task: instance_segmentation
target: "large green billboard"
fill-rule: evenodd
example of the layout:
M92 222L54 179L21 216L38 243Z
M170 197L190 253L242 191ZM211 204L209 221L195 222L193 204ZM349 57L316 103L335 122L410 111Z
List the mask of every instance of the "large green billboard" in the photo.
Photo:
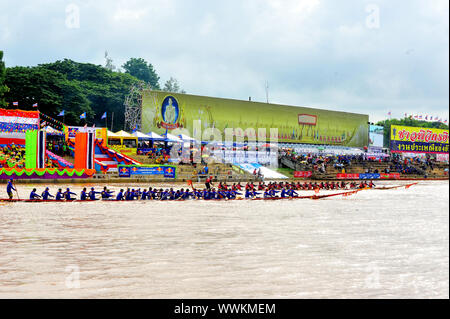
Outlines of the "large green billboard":
M258 129L264 128L268 130L266 135L259 134L259 139L277 138L279 143L297 143L339 145L357 147L363 147L368 145L368 115L291 106L245 101L180 94L148 90L143 92L141 130L145 133L152 131L160 134L180 128L187 129L195 138L194 121L201 120L201 129L216 128L223 134L226 129L234 129L234 135L240 137L244 135L250 139L256 138L255 133L258 134ZM270 136L269 128L278 128L278 136Z

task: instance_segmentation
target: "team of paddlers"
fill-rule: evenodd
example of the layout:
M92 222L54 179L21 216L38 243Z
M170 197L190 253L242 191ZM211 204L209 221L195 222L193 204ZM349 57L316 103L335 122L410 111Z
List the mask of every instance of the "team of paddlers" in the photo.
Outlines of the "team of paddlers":
M51 194L48 186L40 195L34 187L30 194L29 200L45 200L68 201L79 200L83 201L88 200L114 200L118 201L147 200L181 200L198 199L209 200L236 199L239 195L247 199L261 198L294 198L300 196L296 191L312 190L317 192L321 190L352 190L374 188L375 186L372 181L352 182L347 183L343 181L335 182L296 182L268 182L270 183L261 182L255 185L251 181L244 186L239 183L235 183L232 185L220 182L216 188L213 187L211 180L208 180L204 189L195 189L191 181L189 181L190 188L175 190L172 188L166 189L150 188L141 190L141 188L132 188L122 189L116 194L105 186L102 191L96 191L93 186L89 191L84 187L79 196L79 197L68 188L64 191L60 187L54 196ZM13 190L17 192L11 179L7 185L7 191L9 199L13 199Z

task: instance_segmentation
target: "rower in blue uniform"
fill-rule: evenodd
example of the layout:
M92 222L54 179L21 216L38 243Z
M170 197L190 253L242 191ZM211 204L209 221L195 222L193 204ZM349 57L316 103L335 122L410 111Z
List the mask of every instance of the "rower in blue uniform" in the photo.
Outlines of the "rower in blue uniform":
M47 186L46 188L42 194L41 195L43 200L48 200L50 196L51 197L54 198L54 196L49 193L49 189Z
M113 191L108 190L106 186L105 186L102 192L101 191L101 195L102 199L108 199L112 197L114 196L112 194L115 192Z
M142 192L141 196L141 200L147 200L149 197L149 192L148 194L147 189L144 189Z
M6 190L8 195L9 199L13 199L13 195L12 191L14 190L15 192L16 190L13 185L13 180L12 178L8 181Z
M254 196L254 192L249 189L251 188L247 188L245 192L245 198L248 199L253 198Z
M186 200L188 200L190 198L191 194L189 190L190 189L186 189L184 193L181 195L181 199Z
M101 192L99 192L95 191L94 187L92 187L91 190L88 195L89 195L89 199L92 200L97 200L96 195L97 194L101 194Z
M134 197L137 201L138 200L141 198L142 193L140 189L140 188L134 191Z
M87 192L87 188L83 188L83 189L80 194L80 200L87 200L88 196Z
M36 193L36 188L33 188L32 192L30 194L30 200L40 199L42 197Z
M295 192L296 191L292 188L288 190L287 193L289 197L295 197L299 195L297 194L299 193Z
M69 188L67 188L65 193L64 194L65 199L68 200L73 200L76 198L71 198L71 194L72 195L76 196L76 194L72 192L71 192Z
M124 190L122 188L118 194L117 193L116 200L118 201L122 201L124 199L124 195L123 194Z
M64 199L64 192L63 194L62 189L58 189L58 192L56 193L55 200L59 201Z

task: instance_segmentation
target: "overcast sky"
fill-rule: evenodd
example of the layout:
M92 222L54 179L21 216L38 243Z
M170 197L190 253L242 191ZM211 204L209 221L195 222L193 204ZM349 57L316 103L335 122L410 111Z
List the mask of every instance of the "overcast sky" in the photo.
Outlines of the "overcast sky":
M89 0L83 1L39 0L0 0L0 49L5 51L4 59L7 66L26 65L32 66L65 58L104 65L104 53L106 49L116 65L120 66L131 57L141 57L153 64L163 83L172 76L178 79L183 89L192 94L243 99L250 97L255 101L265 101L265 81L269 82L269 99L271 103L316 107L369 114L372 122L385 118L390 110L395 118L412 113L437 116L448 119L449 93L449 0L388 0L384 1L344 0L235 0L222 1L180 0L129 0L123 1Z

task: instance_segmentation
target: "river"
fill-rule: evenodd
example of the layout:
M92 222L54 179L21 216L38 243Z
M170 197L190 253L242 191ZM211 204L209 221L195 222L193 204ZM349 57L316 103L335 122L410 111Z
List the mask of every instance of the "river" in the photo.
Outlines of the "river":
M383 190L367 190L346 198L336 197L323 200L250 201L211 202L199 201L177 202L151 202L29 203L0 203L0 298L449 298L449 181L428 181L407 189ZM19 185L21 198L26 198L32 188ZM81 186L72 186L78 194ZM389 185L403 182L385 182ZM0 195L5 196L2 188Z

